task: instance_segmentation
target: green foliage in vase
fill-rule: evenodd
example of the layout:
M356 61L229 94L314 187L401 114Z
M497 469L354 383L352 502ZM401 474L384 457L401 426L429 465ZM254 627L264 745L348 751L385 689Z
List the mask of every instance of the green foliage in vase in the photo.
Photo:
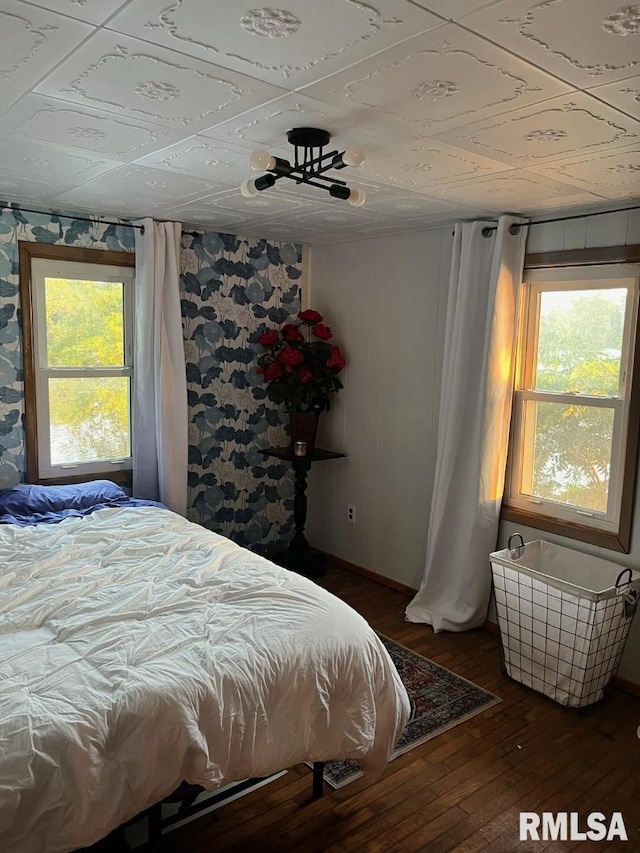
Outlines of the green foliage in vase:
M347 363L338 346L329 343L333 336L332 330L324 324L322 315L311 309L299 312L297 323L288 323L280 329L269 329L260 336L259 341L266 351L258 359L258 371L268 385L267 393L270 400L277 404L285 404L289 411L312 412L327 411L330 407L330 395L344 387L338 375Z

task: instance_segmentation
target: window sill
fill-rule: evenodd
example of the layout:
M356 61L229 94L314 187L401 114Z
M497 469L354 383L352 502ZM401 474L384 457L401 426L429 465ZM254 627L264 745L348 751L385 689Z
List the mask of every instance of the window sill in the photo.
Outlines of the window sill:
M501 520L523 525L607 549L624 553L630 553L630 537L624 537L619 533L612 533L594 529L587 526L567 521L561 521L553 517L532 513L514 507L502 505Z
M92 473L86 472L80 475L71 475L62 477L40 478L35 479L33 482L41 485L65 485L97 480L109 480L120 485L130 485L132 478L132 468L120 468L110 472L98 472Z

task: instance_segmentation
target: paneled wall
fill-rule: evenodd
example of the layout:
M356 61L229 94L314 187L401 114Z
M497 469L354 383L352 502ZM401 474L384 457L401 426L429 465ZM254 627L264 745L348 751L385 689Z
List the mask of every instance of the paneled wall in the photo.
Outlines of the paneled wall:
M621 245L640 244L640 210L621 213L604 214L581 220L535 225L530 228L527 249L528 253ZM593 554L640 571L640 501L638 497L638 483L636 483L636 496L631 547L631 553L626 555L507 522L501 523L499 537L499 548L506 547L509 535L517 530L521 532L526 541L542 538L587 553ZM640 614L634 623L619 672L620 676L640 685ZM490 618L495 622L495 612L492 607Z
M331 413L321 416L321 446L345 451L348 458L315 464L310 475L308 535L312 543L323 550L404 584L418 587L423 568L434 465L444 323L452 241L452 228L312 248L309 305L323 313L348 361L343 380L345 388L336 395ZM356 505L356 524L347 520L347 505Z
M315 465L310 476L308 533L312 543L321 549L398 582L417 588L422 577L433 478L444 325L452 240L451 227L435 231L319 247L312 249L310 304L325 314L348 358L344 390L337 395L334 408L321 426L322 446L345 450L349 458ZM640 243L640 210L530 227L527 252L535 252ZM637 500L631 555L621 555L543 533L545 538L640 569L640 504ZM640 684L640 619L638 615L619 675ZM500 527L499 547L503 547L515 526L504 522ZM356 505L356 524L347 521L347 504ZM540 531L523 528L525 539L540 538ZM478 570L488 571L488 562Z
M526 248L526 253L532 253L635 244L640 243L640 209L615 213L605 213L584 218L544 224L535 224L535 220L530 228ZM554 218L554 214L550 213L548 218ZM562 216L562 210L555 215Z

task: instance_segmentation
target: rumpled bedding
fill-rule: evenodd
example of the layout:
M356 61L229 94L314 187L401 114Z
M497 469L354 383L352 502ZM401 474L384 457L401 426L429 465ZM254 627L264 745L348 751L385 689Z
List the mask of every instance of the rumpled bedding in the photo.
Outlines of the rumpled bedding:
M5 853L63 853L87 846L173 791L182 780L211 789L247 777L268 775L306 760L355 759L372 775L383 769L410 713L406 691L384 647L369 625L349 606L310 582L163 508L140 506L102 508L83 518L70 517L54 525L0 526L0 849Z
M0 490L0 524L11 524L19 526L31 526L44 523L57 523L68 517L83 517L103 508L118 506L154 506L163 508L163 504L153 501L131 498L116 484L107 480L98 480L74 485L60 486L19 485L10 489Z

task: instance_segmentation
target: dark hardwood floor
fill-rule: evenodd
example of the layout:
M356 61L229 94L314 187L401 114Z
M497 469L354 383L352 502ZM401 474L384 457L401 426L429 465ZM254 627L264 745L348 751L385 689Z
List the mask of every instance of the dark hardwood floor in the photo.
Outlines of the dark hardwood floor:
M359 851L494 853L593 851L640 851L640 742L635 732L640 723L640 700L613 688L599 705L581 711L567 710L501 675L498 637L484 631L434 635L430 628L406 623L403 615L408 596L331 566L321 584L360 611L377 630L501 696L503 702L391 762L380 782L361 791L352 785L335 792L328 790L320 801L310 802L311 772L306 766L295 767L279 780L165 836L166 853L287 851L339 853ZM519 811L579 812L583 818L590 812L622 812L630 841L519 842Z

